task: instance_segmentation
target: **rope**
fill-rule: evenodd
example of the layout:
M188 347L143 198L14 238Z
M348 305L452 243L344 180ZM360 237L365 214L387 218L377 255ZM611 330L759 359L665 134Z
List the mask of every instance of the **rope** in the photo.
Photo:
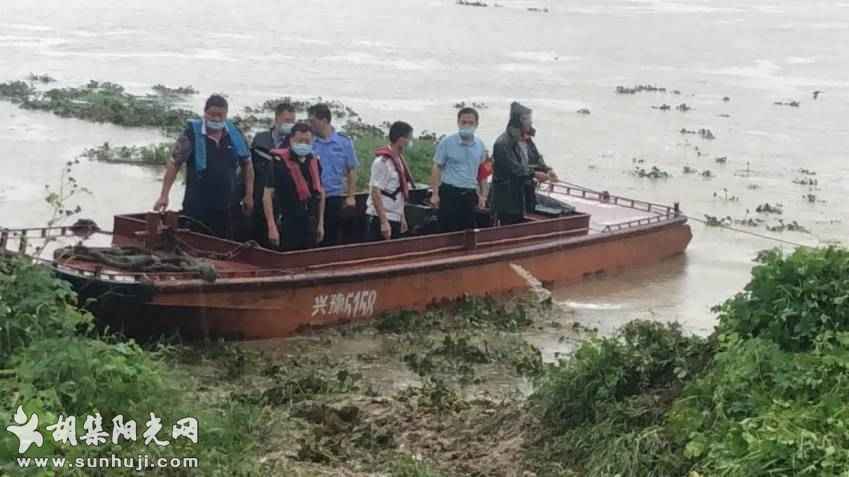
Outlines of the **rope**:
M753 236L759 238L797 247L810 247L810 245L803 244L760 233L742 229L723 224L710 224L712 227L716 227L747 235ZM708 225L709 224L706 220L686 215L688 219Z

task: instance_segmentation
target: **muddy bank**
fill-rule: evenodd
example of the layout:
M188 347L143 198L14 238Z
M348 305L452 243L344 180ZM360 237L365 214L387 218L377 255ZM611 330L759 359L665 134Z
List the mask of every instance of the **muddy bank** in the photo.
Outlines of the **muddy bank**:
M225 393L245 405L263 407L270 417L272 433L259 447L260 462L270 475L325 476L415 475L466 476L473 475L520 476L532 467L524 458L524 446L537 425L525 409L531 380L543 371L543 353L529 342L536 333L561 334L557 352L567 352L587 334L569 320L572 315L551 304L540 304L525 300L510 301L472 300L422 314L409 312L389 315L371 323L348 326L292 338L186 349L179 364L204 382L209 394Z

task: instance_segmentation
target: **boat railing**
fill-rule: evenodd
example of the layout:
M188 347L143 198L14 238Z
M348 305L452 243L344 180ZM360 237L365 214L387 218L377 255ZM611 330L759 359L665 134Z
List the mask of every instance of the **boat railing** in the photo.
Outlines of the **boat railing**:
M558 181L543 186L543 192L559 194L636 210L651 213L651 216L634 219L613 224L607 224L601 231L602 233L622 230L634 227L649 225L682 216L678 202L671 206L614 195L606 191L599 191L562 181Z

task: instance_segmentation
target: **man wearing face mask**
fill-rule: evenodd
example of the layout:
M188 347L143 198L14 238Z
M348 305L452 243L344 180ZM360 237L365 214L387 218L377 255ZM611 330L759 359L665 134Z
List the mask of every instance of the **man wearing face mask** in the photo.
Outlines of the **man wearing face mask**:
M486 159L486 150L482 142L475 134L479 120L478 112L471 108L464 108L459 110L457 117L459 132L442 138L435 151L431 180L432 193L431 202L438 210L438 218L441 232L450 232L475 228L475 207L484 207L483 181L487 178L479 175L480 166Z
M502 225L509 225L523 222L525 213L533 212L536 202L535 196L536 184L547 181L557 181L557 176L551 168L547 166L533 141L535 133L532 123L532 110L516 102L512 102L510 112L510 118L505 132L496 140L493 150L493 159L492 202L491 207L498 223Z
M190 218L193 226L205 233L209 233L224 238L230 238L232 234L230 215L231 204L236 200L236 181L241 167L243 174L245 192L242 202L242 208L245 215L251 215L254 205L254 175L250 153L241 132L227 119L228 103L223 96L215 94L209 97L205 105L203 119L191 120L173 148L172 157L167 165L160 196L153 209L161 212L168 207L170 191L181 165L186 164L186 184L182 214Z
M408 123L399 121L392 124L389 131L389 144L374 151L376 156L372 164L369 184L370 192L367 202L367 240L371 241L386 240L399 237L407 232L407 224L405 214L405 206L410 191L415 185L404 156L405 150L412 139L413 129Z
M298 123L291 129L289 149L274 149L272 153L274 158L269 179L264 190L263 208L268 234L268 240L273 246L288 251L301 250L315 247L322 240L324 233L324 220L325 194L321 181L321 168L319 158L313 152L313 139L310 126L304 123Z
M254 187L254 203L259 205L255 207L250 233L242 239L247 240L252 239L265 246L271 245L267 242L268 232L263 209L261 205L263 201L264 190L271 172L272 157L271 150L276 149L285 149L289 147L289 135L295 123L295 108L290 102L282 102L275 107L275 113L274 122L271 129L257 133L253 140L251 147L252 158L255 176Z

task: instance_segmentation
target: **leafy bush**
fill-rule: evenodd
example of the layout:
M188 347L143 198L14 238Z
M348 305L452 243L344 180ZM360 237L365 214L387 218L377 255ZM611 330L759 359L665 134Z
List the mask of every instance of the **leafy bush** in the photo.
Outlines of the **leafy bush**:
M549 368L540 380L531 401L537 405L545 424L554 431L588 423L595 423L604 418L609 407L630 397L681 385L684 379L696 372L704 365L710 344L699 337L689 337L682 335L679 324L664 324L646 321L634 321L625 325L615 337L591 340L580 347L571 360L561 360L559 366Z
M764 475L807 476L844 475L849 466L849 383L846 378L849 367L849 333L840 333L819 339L812 352L794 353L782 350L778 344L765 339L735 340L717 355L710 371L688 386L670 413L669 426L673 433L686 437L686 456L697 462L696 468L707 475L747 476Z
M0 366L0 382L0 430L10 424L15 410L20 406L29 414L39 415L39 430L44 437L44 446L29 448L27 456L63 456L68 459L114 455L130 457L145 453L155 457L198 457L200 469L163 469L151 472L155 475L192 475L200 471L203 475L257 475L259 466L255 459L232 459L233 455L244 455L254 449L264 425L259 408L223 399L198 399L191 391L194 380L169 368L158 353L146 351L131 341L121 342L109 337L96 338L91 331L92 317L75 307L76 296L67 284L58 280L46 269L22 260L0 257ZM55 443L46 427L57 422L59 416L75 416L77 440L81 439L85 417L100 414L104 430L110 430L113 417L120 415L137 422L137 441L114 444L109 441L93 448L80 442L77 446ZM7 431L0 434L0 476L9 471L19 475L22 470L11 464L18 455L18 440ZM170 427L185 417L197 418L199 427L198 444L185 439L173 440ZM143 434L151 412L160 418L163 426L158 438L171 441L167 448L144 444ZM65 469L63 475L135 475L131 469Z
M582 469L587 475L656 476L680 475L688 467L672 437L663 428L664 410L678 394L686 379L704 367L710 354L712 343L701 338L684 336L677 324L664 324L642 321L629 322L615 337L592 340L582 345L571 360L562 360L558 366L549 367L539 380L537 389L531 397L531 404L539 416L543 429L536 447L530 455L544 475L557 475L565 469Z
M849 250L836 248L813 249L799 248L792 255L784 256L779 249L760 254L757 260L759 264L752 270L752 279L742 292L718 307L720 324L718 332L725 334L737 334L744 338L760 337L777 343L782 349L790 351L806 351L812 348L818 336L828 331L849 331Z
M76 308L76 296L68 283L54 279L47 269L19 259L0 258L0 368L12 354L32 343L40 340L72 335L77 332L89 329L93 321L91 315Z

